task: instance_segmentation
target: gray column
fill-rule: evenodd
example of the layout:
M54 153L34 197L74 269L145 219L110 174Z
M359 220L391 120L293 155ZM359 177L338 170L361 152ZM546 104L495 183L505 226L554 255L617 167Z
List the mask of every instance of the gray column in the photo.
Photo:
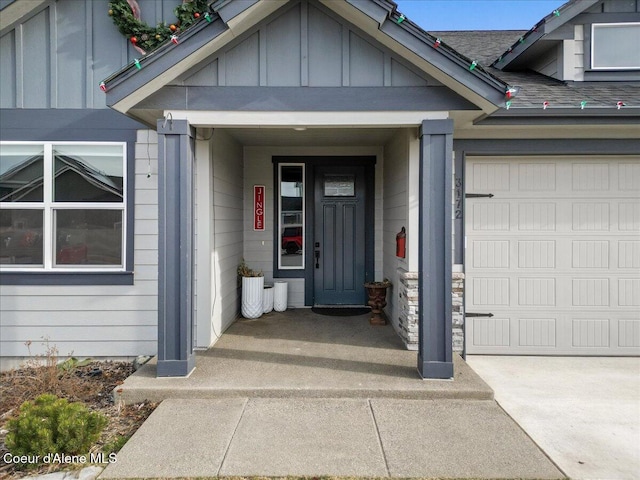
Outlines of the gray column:
M193 250L194 216L193 180L194 168L194 131L186 120L158 120L158 169L159 223L158 302L158 358L157 377L186 376L191 372L195 365L193 334Z
M453 120L430 120L423 121L420 131L419 208L419 336L418 369L422 379L444 379L453 377L452 346L452 295L451 291L452 253L452 150Z

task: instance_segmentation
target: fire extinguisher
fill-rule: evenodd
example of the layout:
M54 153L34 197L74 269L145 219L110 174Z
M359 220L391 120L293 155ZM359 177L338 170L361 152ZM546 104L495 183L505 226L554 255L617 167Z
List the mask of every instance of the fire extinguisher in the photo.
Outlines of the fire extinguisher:
M396 256L400 258L406 258L406 231L404 225L400 232L396 236Z

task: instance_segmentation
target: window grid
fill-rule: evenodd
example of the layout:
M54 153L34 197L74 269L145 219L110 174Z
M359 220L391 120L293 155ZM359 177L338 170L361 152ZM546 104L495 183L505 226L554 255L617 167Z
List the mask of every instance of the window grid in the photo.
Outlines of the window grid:
M126 212L127 200L127 174L126 143L120 142L0 142L0 145L42 145L44 149L43 170L43 202L0 202L0 210L38 210L43 212L43 265L18 265L0 264L0 270L13 272L26 271L86 272L125 271L127 263L127 251L126 246L127 230ZM53 151L55 146L76 146L108 146L121 145L122 151L123 202L54 202L54 158ZM56 250L56 239L54 223L55 219L55 212L62 210L120 210L122 222L121 247L121 265L93 265L83 266L73 265L69 266L55 265L54 258Z

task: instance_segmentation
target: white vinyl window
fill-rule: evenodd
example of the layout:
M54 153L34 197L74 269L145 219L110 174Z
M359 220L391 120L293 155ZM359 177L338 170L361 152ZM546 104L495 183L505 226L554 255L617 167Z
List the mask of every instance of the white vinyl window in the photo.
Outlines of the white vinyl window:
M640 69L640 22L636 23L605 23L592 25L591 46L591 63L592 69L613 70L621 70Z
M278 231L280 232L278 250L278 269L304 269L305 261L304 249L305 245L305 221L304 214L305 210L304 191L304 164L290 164L280 163L278 167L278 189L279 193L278 204Z
M32 143L1 142L0 147L0 269L14 271L123 271L125 267L126 215L126 143L93 143L63 142Z

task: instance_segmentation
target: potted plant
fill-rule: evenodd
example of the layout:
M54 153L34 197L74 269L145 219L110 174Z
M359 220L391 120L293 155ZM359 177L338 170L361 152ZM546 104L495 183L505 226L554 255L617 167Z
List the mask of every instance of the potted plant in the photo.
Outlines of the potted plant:
M260 317L263 312L263 301L264 279L262 271L256 271L247 266L243 258L239 265L237 271L239 279L241 283L242 292L241 299L241 312L243 317L251 319Z
M384 316L383 309L386 305L386 299L387 289L393 284L387 279L382 280L384 281L370 282L365 283L364 285L367 290L368 298L368 304L371 308L371 313L370 324L375 325L386 325L387 321Z

